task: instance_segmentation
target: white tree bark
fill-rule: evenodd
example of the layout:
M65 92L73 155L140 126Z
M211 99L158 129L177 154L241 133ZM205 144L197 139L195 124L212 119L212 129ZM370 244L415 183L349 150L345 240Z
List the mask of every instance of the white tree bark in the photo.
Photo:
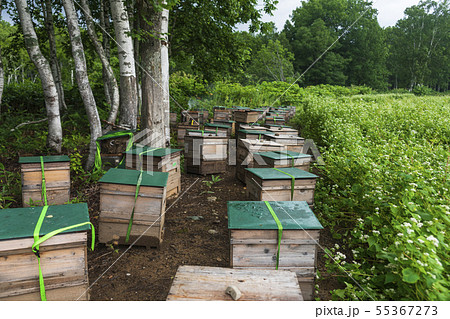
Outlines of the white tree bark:
M0 47L0 116L1 114L1 105L2 97L4 86L4 71L3 67L1 49L1 45ZM2 15L1 17L3 7L2 6L2 0L0 0L0 22L2 18Z
M111 107L109 115L107 121L111 123L115 123L119 107L119 88L111 66L104 50L97 36L92 16L91 11L86 0L81 0L82 7L86 20L88 34L94 46L94 48L99 56L105 73L107 83L103 84L108 87L108 92L111 98Z
M136 78L135 63L134 59L133 44L132 38L129 36L130 28L128 16L126 8L122 0L110 0L111 12L114 24L116 39L118 46L119 63L120 73L120 105L119 124L130 128L131 129L136 129L137 125L137 101Z
M75 74L80 94L84 103L90 125L90 132L91 136L90 143L90 150L88 160L85 168L90 169L94 162L96 150L96 139L102 135L100 120L94 97L89 83L83 45L81 39L81 35L78 23L78 19L74 5L73 0L63 0L63 4L67 20L69 34L71 43L72 53L76 70Z
M48 130L47 143L49 147L59 152L61 151L62 135L62 131L60 117L59 99L58 94L50 67L48 62L43 55L39 47L38 41L32 22L28 6L25 0L15 0L21 24L26 48L31 60L37 68L41 81L44 93L45 102L48 120Z
M170 130L169 77L168 44L167 42L168 18L168 10L159 11L150 6L145 0L140 0L140 13L146 17L151 17L152 26L142 19L141 29L145 32L154 36L148 36L142 41L140 46L141 50L140 54L144 71L142 75L142 102L141 123L142 129L148 129L152 146L157 147L166 147L170 145Z

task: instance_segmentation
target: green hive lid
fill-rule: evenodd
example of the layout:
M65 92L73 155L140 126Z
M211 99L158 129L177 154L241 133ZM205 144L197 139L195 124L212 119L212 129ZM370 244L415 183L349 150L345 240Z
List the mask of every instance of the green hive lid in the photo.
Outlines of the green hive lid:
M255 155L257 154L263 157L265 157L277 160L288 159L290 159L295 158L293 159L312 157L312 155L299 153L298 152L290 151L270 151L268 152L264 152L256 153Z
M289 128L294 129L290 126L284 125L270 124L266 124L266 126L273 127L285 128Z
M175 153L181 151L181 149L163 148L159 148L144 146L140 147L136 145L133 145L133 146L130 150L125 152L125 154L129 154L136 155L140 154L142 152L147 152L143 154L142 155L142 156L146 156L161 157Z
M228 212L228 229L276 230L279 228L266 205L264 201L244 201L240 202L234 201L227 202ZM324 229L305 201L269 201L270 205L280 221L284 230Z
M314 174L305 171L298 168L288 167L290 168L277 168L277 170L272 168L246 168L246 170L254 174L260 178L264 180L272 180L287 179L291 179L290 176L279 171L280 170L285 172L291 175L296 179L306 179L315 178L319 177Z
M216 134L216 132L215 131L201 130L194 130L188 129L187 132L191 132L200 133L204 132L202 133L212 134Z
M139 175L140 171L134 170L123 169L115 168L111 168L100 180L100 182L107 183L121 184L130 185L136 185ZM142 177L141 186L162 187L166 187L169 173L163 172L143 171Z
M13 208L0 210L0 240L14 239L19 238L33 237L33 233L43 207L39 206L40 207ZM88 207L86 203L76 203L78 204L57 205L49 206L41 228L39 235L43 236L55 230L66 227L89 221ZM69 233L81 231L85 231L91 229L91 225L87 224L76 228L64 231L63 233Z
M43 156L43 161L44 163L61 162L69 162L70 158L66 155L61 155L57 156ZM41 163L40 156L32 156L30 157L19 157L19 164Z
M97 141L99 141L114 138L126 136L128 136L129 133L135 133L135 130L124 130L122 131L111 131L103 135L98 138L97 137ZM115 136L111 137L108 135L115 134L117 133L123 133L123 135L121 136Z
M247 134L259 134L263 135L267 134L269 135L273 135L276 133L264 131L252 130L240 130L237 132L241 132Z
M227 129L231 127L231 125L224 124L212 123L208 123L204 124L205 126L206 127L214 127L223 128L227 128Z

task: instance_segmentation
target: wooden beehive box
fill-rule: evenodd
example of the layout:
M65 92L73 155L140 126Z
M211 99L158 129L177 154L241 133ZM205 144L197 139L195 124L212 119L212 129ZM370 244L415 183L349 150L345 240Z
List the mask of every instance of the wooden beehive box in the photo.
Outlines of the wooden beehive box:
M231 127L231 135L234 136L236 131L236 122L234 121L228 120L230 121L220 120L214 120L213 124L214 123L226 125Z
M202 136L185 136L185 154L186 172L203 175L221 173L226 172L228 151L228 137L217 136L212 134L207 135L205 134Z
M291 128L293 127L285 126L281 126L283 125L277 126L273 125L269 125L269 129L268 127L267 131L273 133L277 135L298 136L299 134L298 130Z
M70 198L70 160L68 156L63 155L61 156L43 156L45 181L46 181L46 192L48 205L60 205L68 202ZM21 169L22 193L22 202L24 207L29 207L30 202L34 205L44 205L44 201L42 197L42 174L40 156L34 156L32 157L20 157L19 162Z
M99 144L102 163L103 168L117 167L120 162L124 152L126 151L128 146L131 145L130 142L131 135L134 135L133 131L129 130L122 131L111 131L103 135L96 140ZM110 137L111 134L115 134L118 133L123 133L119 136Z
M205 129L214 131L217 133L222 132L226 133L226 136L231 137L232 133L232 125L221 123L207 123L204 125Z
M190 123L192 125L198 123L198 124L202 124L207 123L209 115L209 112L206 110L192 110L190 111L182 111L182 122L186 123Z
M282 116L266 116L265 120L265 124L273 124L284 125L286 122L285 118Z
M243 130L250 131L254 130L257 131L266 131L269 129L266 127L255 124L255 125L244 124L240 124L239 126L239 130Z
M273 134L271 133L267 133L267 131L250 130L246 130L242 129L238 131L238 138L241 139L249 139L254 140L252 139L262 140L264 139L264 135L267 134Z
M277 170L283 171L295 177L293 197L292 201L305 201L312 207L314 203L314 192L317 176L313 174L297 168L287 167L289 168L280 168L276 170L272 168L250 168L246 169L246 193L249 199L259 201L266 201L270 200L277 201L287 201L291 200L291 195L292 179L293 178Z
M145 234L137 241L135 245L150 247L159 247L163 238L163 233L166 198L166 187L169 173L163 172L152 172L144 171L142 174L142 180L137 199L135 204L135 196L137 183L140 172L135 170L117 169L110 169L100 180L100 205L99 228L99 243L112 243L125 244L125 240L129 222L133 208L135 206L133 221L128 244L132 243L137 239L145 232Z
M261 168L265 167L272 168L278 168L295 167L301 169L305 171L309 171L310 165L312 159L312 155L306 154L290 151L285 151L281 152L262 152L257 154L263 159L264 163L259 163L258 161L255 165L255 168Z
M213 118L214 122L219 121L230 121L232 118L232 110L231 108L219 107L214 107L214 113Z
M168 197L179 194L181 190L181 149L163 148L154 148L145 146L141 147L134 146L131 150L125 152L125 168L130 169L160 172L169 172L166 189L166 196ZM142 153L141 158L138 155Z
M254 123L260 120L260 112L251 110L236 110L234 113L234 119L236 122L245 123Z
M277 133L273 133L271 134L265 134L264 137L266 140L276 142L285 145L287 150L290 151L301 153L303 150L304 142L304 138L303 138L296 136L284 135L280 135Z
M280 243L279 270L290 270L296 272L304 300L313 300L314 285L317 263L317 246L319 242L319 234L322 226L305 201L284 202L268 201L283 227L282 237ZM256 269L275 269L277 259L278 227L268 208L264 202L253 202L228 202L228 226L230 233L231 266L235 268Z
M177 143L179 147L184 147L184 139L187 133L187 130L199 130L200 126L201 125L195 124L196 125L184 124L178 124L177 127Z
M203 135L212 136L227 136L226 132L220 131L204 130L187 130L187 135L185 136L205 136Z
M33 233L43 207L26 207L0 210L0 301L12 300L33 301L41 300L40 296L38 263L38 259L32 251L32 246L34 242ZM89 300L88 288L87 245L87 231L91 229L89 224L57 234L41 244L39 248L40 259L46 293L47 301L60 300L64 301L77 300ZM82 223L89 222L88 205L84 203L66 205L49 206L40 230L39 236L41 237L57 229Z
M286 146L281 144L269 141L263 140L259 140L239 139L237 144L236 159L236 178L245 184L245 175L246 173L245 168L254 167L254 161L262 161L262 159L258 156L255 157L253 154L266 151L286 151Z
M296 274L290 271L283 271L256 269L234 269L214 267L198 266L179 266L167 298L168 301L177 301L186 300L193 301L197 300L224 301L233 301L232 297L224 292L230 286L236 287L241 293L240 301L302 301L303 297L299 286Z
M177 122L177 113L173 112L170 112L170 126L176 126Z

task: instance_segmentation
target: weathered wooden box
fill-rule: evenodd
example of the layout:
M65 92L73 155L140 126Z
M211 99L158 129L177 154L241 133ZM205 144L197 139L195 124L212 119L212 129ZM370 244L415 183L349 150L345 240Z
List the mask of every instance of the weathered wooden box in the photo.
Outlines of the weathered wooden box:
M200 126L201 125L195 124L191 124L193 125L187 124L178 124L177 129L177 141L178 147L184 147L184 139L187 133L187 130L199 130Z
M229 301L233 300L230 295L225 293L227 287L232 286L236 287L241 293L240 301L302 301L303 297L299 286L296 274L290 271L283 271L256 269L235 269L201 266L179 266L167 298L168 301L179 301L183 300L196 301L206 300L215 301Z
M317 176L313 174L297 168L290 167L277 169L269 168L250 168L246 169L246 193L249 199L259 201L265 201L269 200L278 201L287 201L291 200L296 201L305 201L312 207L314 203L314 193ZM292 177L284 173L287 173L293 176L295 180L293 194L292 193Z
M312 155L306 154L290 151L285 151L281 152L262 152L257 154L263 159L264 163L257 162L254 168L261 168L265 167L274 168L278 168L295 167L307 171L309 171L311 160L312 162Z
M278 135L297 136L299 135L298 132L299 134L298 130L291 128L293 127L285 126L281 126L283 125L278 126L272 125L268 125L268 127L267 131Z
M41 300L40 293L38 259L32 251L32 246L34 242L33 233L43 207L29 207L0 210L0 301L16 300L29 301L36 301ZM66 301L77 300L89 300L88 286L87 247L87 231L92 228L87 224L58 234L50 238L39 246L39 253L47 300L51 301L56 300ZM39 233L40 237L58 229L90 221L86 203L66 205L49 206Z
M260 120L260 112L251 110L236 110L234 113L234 119L236 122L245 123L254 123Z
M164 148L140 147L136 146L125 153L125 168L130 169L158 172L165 172L169 173L168 178L166 196L168 197L179 194L181 190L181 149Z
M107 169L118 166L125 151L130 148L134 141L134 132L130 130L126 130L122 131L111 131L103 135L96 140L100 148L101 160L103 169Z
M216 132L217 133L222 132L226 133L226 136L231 137L232 133L232 125L227 124L223 123L206 123L204 126L206 130L212 130Z
M256 158L253 154L266 151L282 151L286 150L286 146L281 144L269 141L263 140L259 140L239 139L237 144L236 159L236 178L244 183L246 182L245 177L246 172L244 168L254 167L254 161L258 161L262 162L262 160L257 154Z
M304 143L305 139L297 136L284 135L280 135L277 133L272 133L270 134L265 134L264 137L266 140L271 141L285 145L287 150L290 151L301 153L303 150Z
M223 137L227 136L227 133L223 131L216 131L218 132L211 130L187 130L186 132L186 136L205 136L203 135L212 136L223 136Z
M186 123L190 123L191 125L196 124L202 124L207 123L209 115L209 112L206 110L193 110L189 111L182 111L182 122Z
M236 268L261 269L275 269L277 261L278 227L268 208L264 202L253 202L228 202L228 226L230 234L231 267ZM286 202L268 201L282 225L283 229L280 243L279 270L290 270L296 272L304 300L313 300L314 285L317 262L317 246L319 242L319 232L323 228L305 201Z
M267 127L261 126L257 124L252 125L248 124L244 124L240 123L239 128L239 130L243 130L250 131L254 130L257 131L267 131L268 129Z
M265 120L265 124L273 124L284 125L286 122L285 118L282 116L266 116Z
M246 139L255 140L253 139L261 140L265 139L264 136L266 134L273 134L271 133L267 133L267 131L249 130L244 130L242 129L238 131L238 138L241 139Z
M64 155L60 156L43 156L45 181L47 198L48 205L60 205L68 202L70 198L70 160L68 156ZM19 162L21 169L22 193L22 202L24 207L30 207L30 202L34 205L44 205L44 201L42 197L42 176L41 161L39 156L31 157L20 157Z
M129 223L133 208L135 206L133 221L128 244L132 243L139 238L135 245L150 247L159 247L163 239L163 233L166 198L166 187L169 173L163 172L153 172L143 171L139 192L135 201L136 188L140 172L135 170L117 169L110 169L100 180L100 205L99 228L99 243L111 243L126 244L125 240Z
M234 136L236 131L236 122L231 120L227 121L223 120L214 120L213 124L214 123L226 125L231 127L231 135Z
M206 135L200 136L185 136L185 155L186 171L189 173L193 173L203 175L221 173L226 172L228 151L228 137L217 136L212 134Z
M173 112L170 112L170 126L176 126L177 122L177 113Z
M231 108L221 107L214 107L213 110L214 113L213 118L214 122L219 121L230 121L232 118L232 110Z

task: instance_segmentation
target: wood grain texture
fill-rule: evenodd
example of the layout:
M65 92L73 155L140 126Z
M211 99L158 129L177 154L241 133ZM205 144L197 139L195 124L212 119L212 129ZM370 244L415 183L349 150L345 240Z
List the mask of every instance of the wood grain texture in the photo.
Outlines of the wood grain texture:
M210 267L198 266L180 266L178 270L168 295L167 300L227 300L232 301L231 297L225 293L226 288L232 285L238 288L242 294L240 301L303 301L302 296L295 273L288 271L280 271L249 269L234 269Z

